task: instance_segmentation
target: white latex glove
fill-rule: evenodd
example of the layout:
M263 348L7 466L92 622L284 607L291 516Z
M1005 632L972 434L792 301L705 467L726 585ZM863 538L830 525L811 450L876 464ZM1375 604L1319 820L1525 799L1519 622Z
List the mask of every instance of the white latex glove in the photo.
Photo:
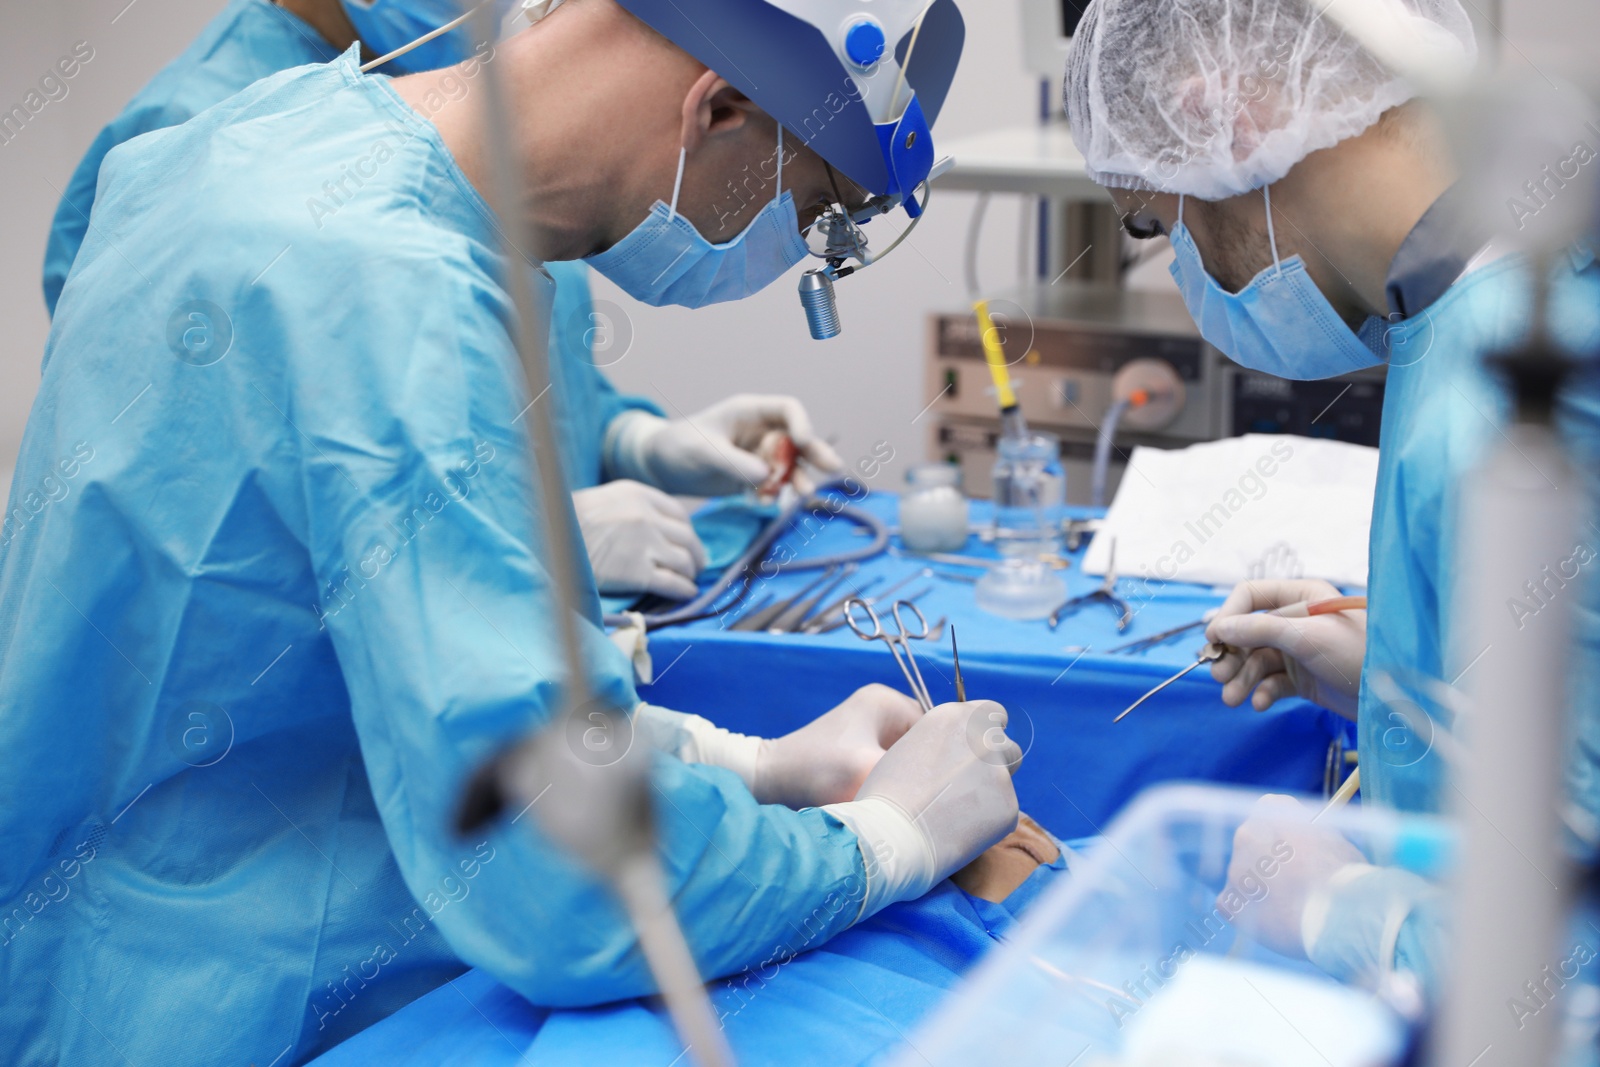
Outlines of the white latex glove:
M1218 907L1241 932L1248 934L1268 948L1292 958L1306 958L1306 933L1304 926L1308 907L1325 898L1335 883L1367 868L1367 858L1339 833L1312 825L1305 808L1291 797L1270 794L1259 801L1250 817L1236 830L1226 886L1217 899Z
M850 801L886 752L922 718L921 706L909 696L882 684L871 684L859 689L842 703L796 731L776 739L762 741L751 791L760 802L782 804L796 809Z
M829 475L843 468L833 448L815 437L805 408L795 397L736 394L688 418L667 420L636 409L619 415L608 428L605 449L607 470L614 475L646 482L672 493L702 496L728 495L763 485L773 468L756 453L765 435L774 430L786 432L796 448L798 459ZM797 466L795 483L803 493L813 487Z
M923 717L918 703L910 697L884 685L872 684L857 690L849 698L800 729L775 740L731 732L701 717L641 702L634 712L634 722L648 745L687 762L723 767L739 775L758 802L801 808L851 800L887 750Z
M662 491L636 481L619 480L573 493L574 507L599 591L604 594L653 593L676 599L692 598L697 592L695 578L707 563L707 554L682 505Z
M1205 632L1207 640L1240 649L1244 654L1229 653L1210 666L1213 679L1224 684L1222 699L1228 706L1238 706L1249 696L1256 711L1262 711L1281 698L1298 695L1353 720L1357 717L1359 685L1366 641L1366 611L1351 611L1300 619L1282 618L1261 612L1293 604L1336 597L1342 593L1328 582L1312 579L1294 580L1246 580L1235 587Z
M871 915L889 903L918 897L1016 828L1019 810L1010 775L1023 758L1020 748L1003 733L1008 718L1004 707L992 701L942 704L925 715L884 755L867 777L854 801L824 808L857 833L867 873L866 892L858 919Z

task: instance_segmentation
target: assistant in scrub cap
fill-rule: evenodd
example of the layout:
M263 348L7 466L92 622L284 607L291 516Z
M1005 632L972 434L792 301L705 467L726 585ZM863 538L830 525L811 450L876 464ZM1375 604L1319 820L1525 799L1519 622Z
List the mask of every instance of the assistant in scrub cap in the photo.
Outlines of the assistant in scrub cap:
M1387 110L1416 96L1414 87L1381 65L1323 12L1330 0L1092 0L1077 29L1068 55L1063 93L1074 142L1087 160L1090 177L1103 186L1180 193L1208 200L1224 199L1277 181L1305 156L1363 132ZM1476 60L1476 47L1470 20L1457 0L1364 0L1385 7L1394 32L1414 37L1414 48L1434 50L1443 64L1465 70Z

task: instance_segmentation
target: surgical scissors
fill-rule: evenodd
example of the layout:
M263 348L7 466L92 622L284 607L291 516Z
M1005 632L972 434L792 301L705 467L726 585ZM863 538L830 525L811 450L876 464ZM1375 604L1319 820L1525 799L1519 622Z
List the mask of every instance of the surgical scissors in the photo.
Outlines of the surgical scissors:
M1125 631L1133 618L1133 611L1128 602L1116 593L1117 574L1115 564L1115 553L1116 543L1113 537L1110 548L1110 557L1103 583L1091 592L1070 598L1057 606L1048 619L1049 629L1055 630L1064 614L1072 612L1093 601L1104 601L1118 616L1117 626L1119 633Z
M887 644L911 691L925 712L932 711L933 703L908 641L927 638L929 627L924 615L916 605L906 600L895 601L892 612L897 633L892 634L886 631L872 606L861 598L853 598L845 604L845 614L848 625L861 639L869 641L880 640ZM915 633L907 626L902 616L902 610L910 610L921 630ZM863 613L870 624L870 629L858 619L858 613Z

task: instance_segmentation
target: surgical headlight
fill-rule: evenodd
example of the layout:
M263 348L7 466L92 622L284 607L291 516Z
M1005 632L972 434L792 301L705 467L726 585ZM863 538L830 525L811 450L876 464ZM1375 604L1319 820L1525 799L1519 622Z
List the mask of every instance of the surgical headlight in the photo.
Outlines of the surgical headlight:
M814 338L832 337L839 332L837 309L832 304L832 282L883 257L893 246L873 256L858 229L864 222L899 205L915 223L927 205L926 187L939 172L931 130L950 88L964 42L964 22L954 0L618 0L621 6L728 81L853 184L867 198L858 205L833 207L810 229L807 246L829 265L806 274L800 288Z
M923 217L931 195L928 183L953 165L953 159L946 157L933 167L923 186L923 197L913 210L908 208L909 224L885 249L874 254L869 247L864 224L877 216L892 211L899 201L894 196L877 196L856 207L848 208L841 204L829 204L805 234L808 252L826 261L826 266L806 271L799 281L799 295L812 337L818 340L829 339L843 332L833 282L878 262L904 242Z

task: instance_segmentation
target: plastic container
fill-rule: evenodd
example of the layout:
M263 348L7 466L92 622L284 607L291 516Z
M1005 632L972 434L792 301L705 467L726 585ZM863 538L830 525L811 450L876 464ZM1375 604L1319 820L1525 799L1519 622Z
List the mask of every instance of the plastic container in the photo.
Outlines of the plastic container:
M975 600L980 609L998 616L1021 620L1044 619L1067 598L1065 581L1053 566L1036 558L1013 557L1003 560L984 574L974 586Z
M1174 786L1148 790L1114 821L1103 839L1033 904L1012 936L989 954L961 988L935 1010L921 1031L912 1034L893 1067L951 1067L976 1063L1072 1064L1079 1067L1184 1067L1224 1063L1268 1067L1384 1067L1405 1062L1423 1021L1420 986L1404 971L1375 982L1376 991L1338 982L1305 960L1279 955L1239 933L1232 919L1245 913L1222 898L1238 828L1256 812L1260 794L1212 787ZM1379 866L1403 867L1434 881L1445 880L1455 849L1442 821L1350 806L1320 816L1321 799L1308 799L1300 808L1274 811L1260 839L1306 847L1307 834L1338 833ZM1253 880L1247 909L1288 885L1297 853Z
M918 552L954 552L964 547L969 535L969 502L960 489L961 473L959 467L946 463L931 463L914 466L907 474L908 488L899 503L900 538L906 547Z

